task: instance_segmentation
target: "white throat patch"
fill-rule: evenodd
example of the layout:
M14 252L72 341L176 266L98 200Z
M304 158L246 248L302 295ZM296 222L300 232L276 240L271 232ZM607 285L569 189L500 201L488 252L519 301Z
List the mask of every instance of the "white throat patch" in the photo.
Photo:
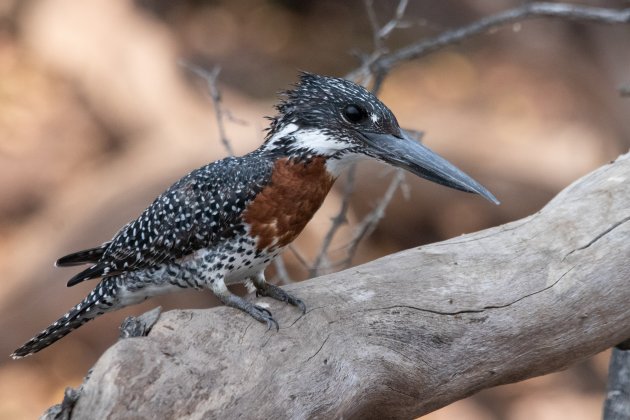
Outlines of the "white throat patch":
M292 146L297 149L308 149L312 150L314 155L329 156L334 154L339 151L350 147L348 144L329 135L323 131L315 128L305 129L300 129L295 123L290 123L283 128L272 137L267 144L272 147L278 143L281 143L283 138L288 137L292 137Z
M304 148L313 150L314 154L324 156L331 155L350 146L347 143L340 141L318 129L297 130L293 135L295 141L294 143L296 148Z
M313 155L324 156L324 157L334 155L338 152L351 147L349 144L325 133L324 131L313 128L309 129L300 129L295 123L290 123L283 128L278 132L269 140L268 145L272 147L278 143L282 143L282 139L289 136L293 138L291 142L293 147L297 149L304 149L311 150ZM368 159L366 155L355 153L345 153L335 158L327 159L326 164L327 171L334 177L338 177L345 167L352 163L363 160Z

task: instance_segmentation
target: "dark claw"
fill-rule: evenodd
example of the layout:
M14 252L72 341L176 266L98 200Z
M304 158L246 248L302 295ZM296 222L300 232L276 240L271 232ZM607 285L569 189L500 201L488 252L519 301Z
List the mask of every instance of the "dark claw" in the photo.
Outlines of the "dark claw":
M279 331L279 326L277 322L273 317L271 312L265 308L257 305L252 305L252 311L248 313L254 317L258 321L266 323L268 328L267 331L271 330L272 327L275 326L276 331Z
M265 308L261 307L257 305L253 305L253 310L259 312L255 315L251 314L253 317L261 322L265 322L268 328L267 331L271 330L272 327L275 326L276 331L279 331L279 326L277 322L273 317L270 311Z
M279 326L277 322L271 317L270 316L267 320L268 331L271 330L272 326L276 326L275 327L277 333L279 330Z
M303 301L299 299L295 299L295 303L292 303L293 305L298 307L301 310L302 314L306 314L306 306ZM290 301L289 303L291 303Z
M257 305L253 306L260 311L264 312L268 315L267 316L271 318L272 317L272 313L267 309L263 307Z
M262 296L269 297L290 304L299 308L304 315L306 312L306 306L303 301L293 296L285 291L279 287L271 284L265 284L264 288L258 288L256 291L256 297Z
M277 331L279 331L279 325L273 318L272 313L267 309L260 306L256 305L230 293L219 296L225 305L239 309L248 314L258 321L267 324L269 331L274 325Z

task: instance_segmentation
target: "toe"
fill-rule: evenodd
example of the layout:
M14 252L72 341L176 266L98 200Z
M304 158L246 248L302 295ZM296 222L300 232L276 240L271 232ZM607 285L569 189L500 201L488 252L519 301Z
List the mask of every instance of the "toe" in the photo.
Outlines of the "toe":
M304 315L306 312L306 306L303 301L299 299L295 299L295 301L294 305L298 307Z
M271 317L270 317L267 319L268 331L271 330L272 327L276 327L275 328L278 333L279 329L279 324Z
M267 309L257 305L255 305L255 308L259 311L265 314L264 316L267 317L271 318L272 317L272 313Z

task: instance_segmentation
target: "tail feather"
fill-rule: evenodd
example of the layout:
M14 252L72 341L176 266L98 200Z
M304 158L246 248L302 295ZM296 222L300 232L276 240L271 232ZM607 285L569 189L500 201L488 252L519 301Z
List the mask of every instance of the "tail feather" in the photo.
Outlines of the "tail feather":
M105 243L103 245L85 250L69 254L58 259L54 264L58 267L67 267L85 264L90 263L96 263L102 256L110 243Z
M37 352L47 347L87 322L102 314L111 310L117 309L114 304L116 300L118 289L114 278L107 278L100 283L83 301L67 312L64 316L60 318L36 336L31 339L11 354L12 359L16 359L28 356Z
M96 264L82 271L74 276L67 282L67 286L71 287L84 281L85 280L93 279L107 274L107 266Z

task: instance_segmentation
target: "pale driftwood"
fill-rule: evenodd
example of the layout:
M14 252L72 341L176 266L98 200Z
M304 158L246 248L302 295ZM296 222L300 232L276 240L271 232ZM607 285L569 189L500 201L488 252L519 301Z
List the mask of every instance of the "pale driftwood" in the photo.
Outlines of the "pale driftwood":
M536 215L502 226L396 254L349 270L286 287L304 299L310 310L302 317L294 308L266 299L282 328L276 333L234 309L172 311L164 314L147 337L123 339L107 351L95 366L74 409L73 418L246 418L413 418L489 387L559 370L630 338L630 240L630 158L627 154L568 187Z

